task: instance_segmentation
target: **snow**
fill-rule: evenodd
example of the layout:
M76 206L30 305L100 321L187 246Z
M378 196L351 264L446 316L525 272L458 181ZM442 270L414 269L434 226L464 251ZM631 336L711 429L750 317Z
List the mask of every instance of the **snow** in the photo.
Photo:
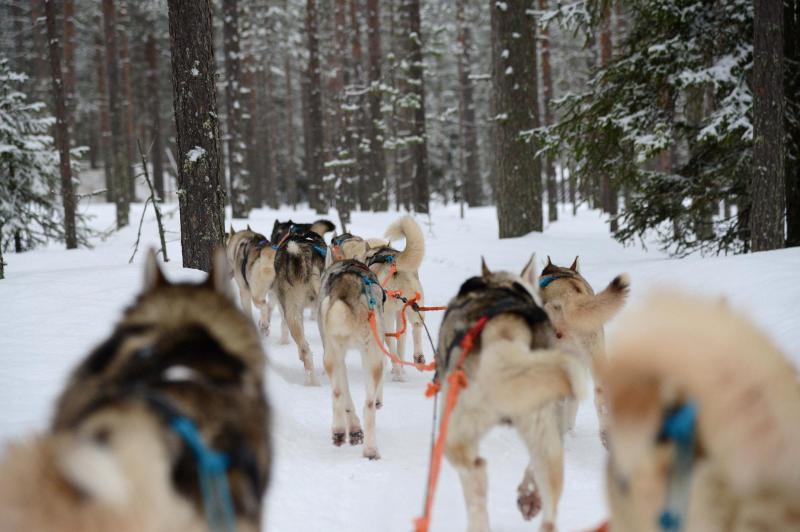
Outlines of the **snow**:
M384 407L378 414L377 431L381 460L374 463L361 458L361 447L336 448L330 444L330 389L325 378L318 389L302 386L303 374L294 345L279 345L274 335L263 342L270 360L265 382L275 416L273 431L275 463L264 515L265 529L275 532L369 530L408 531L421 508L427 469L432 403L422 395L429 376L411 371L405 383L385 382ZM541 263L548 255L563 265L580 254L583 273L595 288L602 288L619 272L629 272L632 280L631 300L642 298L649 288L664 285L726 298L760 324L781 347L800 363L800 315L795 311L800 297L800 248L734 257L669 259L658 252L623 247L609 238L604 220L596 211L581 210L574 219L562 205L560 220L541 233L499 241L494 208L467 209L465 220L459 218L457 205L435 205L431 218L417 217L427 237L426 258L420 272L428 305L446 304L463 280L477 273L483 255L491 268L520 270L533 251ZM66 252L56 245L23 254L7 254L6 280L0 281L0 352L4 366L0 376L0 443L46 428L54 400L71 368L109 332L124 307L132 301L140 286L143 249L159 244L152 210L146 213L140 249L132 266L127 263L137 228L129 227L95 243L95 248ZM566 476L557 524L564 531L584 530L599 523L607 514L603 485L604 452L598 438L593 404L589 401L581 406L576 430L565 438ZM516 508L516 489L526 463L526 451L511 430L497 427L483 442L482 455L487 459L489 475L489 511L493 530L508 532L535 529L539 523L524 523ZM448 465L443 466L433 513L432 531L464 530L466 517L457 473ZM202 279L203 273L180 268L179 222L175 205L164 205L170 261L165 268L171 279ZM247 222L267 233L275 218L313 221L317 216L309 209L274 211L259 208ZM378 237L398 213L353 213L352 231L359 234ZM114 206L95 203L81 208L95 217L91 224L101 231L114 226ZM353 353L349 369L354 400L360 404L364 396L359 359ZM318 368L322 368L322 349L316 323L307 318L305 327ZM430 313L427 322L435 338L442 313ZM142 205L134 204L130 220L139 220ZM272 325L273 335L279 331L277 312ZM615 320L609 327L611 335L619 322ZM233 221L235 228L244 226L245 221Z
M197 161L205 155L206 151L205 149L199 146L194 146L186 155L187 160L193 163Z

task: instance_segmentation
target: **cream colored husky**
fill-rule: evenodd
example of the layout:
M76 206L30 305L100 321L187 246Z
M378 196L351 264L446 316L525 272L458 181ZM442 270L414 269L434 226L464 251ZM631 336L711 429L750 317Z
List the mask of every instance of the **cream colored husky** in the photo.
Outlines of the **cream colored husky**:
M611 530L623 532L663 531L658 519L680 520L682 531L697 532L800 530L800 386L795 368L756 326L721 302L683 295L656 293L623 318L617 333L609 341L609 358L600 371L609 400L609 434L610 452L607 481L611 510ZM684 419L682 430L676 432L674 419L681 414Z
M265 336L269 336L271 315L275 305L271 291L276 276L275 269L275 259L276 251L264 235L252 231L248 225L246 230L236 231L231 225L226 248L226 254L235 280L239 289L240 301L244 312L247 316L252 317L252 305L256 306L260 311L259 324L259 329Z

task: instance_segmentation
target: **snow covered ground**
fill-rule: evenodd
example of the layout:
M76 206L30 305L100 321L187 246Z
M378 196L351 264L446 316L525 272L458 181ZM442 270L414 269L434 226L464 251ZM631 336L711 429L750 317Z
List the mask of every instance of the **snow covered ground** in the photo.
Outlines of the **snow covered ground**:
M377 414L378 443L382 459L374 463L361 458L361 447L334 448L330 443L330 392L324 376L322 388L306 388L294 345L279 346L275 334L263 342L271 360L266 381L275 416L274 432L275 466L266 504L265 528L272 531L408 531L421 509L427 468L432 403L422 395L428 376L412 372L404 384L386 380L384 408ZM493 208L469 209L464 220L459 219L457 206L436 206L430 219L419 218L427 237L427 251L421 274L428 304L444 304L454 295L463 280L478 272L482 254L492 269L520 269L534 251L542 262L548 255L564 265L580 254L583 273L595 288L602 288L618 273L627 271L632 277L632 301L641 297L654 285L725 296L759 323L798 365L800 358L800 249L733 257L669 259L657 252L619 246L608 235L599 213L583 210L574 218L566 213L543 233L499 241ZM67 252L56 246L19 255L7 254L7 280L0 281L0 443L46 427L53 401L71 368L97 343L107 335L123 309L140 289L142 247L133 265L128 264L141 210L141 204L132 206L131 226L88 249ZM566 438L566 480L557 523L563 531L583 530L600 522L606 515L602 478L604 452L598 438L593 406L589 401L581 407L576 430ZM534 530L539 524L523 522L516 508L516 488L526 463L526 452L512 430L497 428L483 442L482 453L489 463L489 515L494 531ZM434 511L432 531L464 530L465 515L457 474L447 464L443 469ZM166 206L170 262L165 269L173 279L201 279L203 273L181 269L176 206ZM353 213L353 233L379 237L397 213ZM282 211L257 210L248 221L255 229L268 233L276 216L305 222L316 218L310 210ZM96 216L92 224L101 231L113 227L113 206L97 203L85 208ZM357 356L350 363L351 387L357 405L363 400L363 382ZM322 350L316 324L307 319L306 329L319 369ZM157 236L152 211L147 211L142 245L157 245ZM428 324L435 336L441 313L429 315ZM272 331L280 331L277 312Z

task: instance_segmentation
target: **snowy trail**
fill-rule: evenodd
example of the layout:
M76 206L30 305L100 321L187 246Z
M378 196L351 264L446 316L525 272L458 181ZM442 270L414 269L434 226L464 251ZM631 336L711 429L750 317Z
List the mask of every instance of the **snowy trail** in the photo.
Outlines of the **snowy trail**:
M320 388L303 387L301 366L294 345L278 345L279 319L276 311L272 325L273 336L264 341L270 360L266 386L275 415L274 436L275 467L265 509L265 529L281 532L375 530L408 531L421 508L430 442L432 402L422 395L429 376L409 370L407 382L385 381L384 404L377 417L378 445L383 459L373 463L361 458L361 446L336 448L330 442L331 407L327 379ZM800 249L733 257L668 259L658 252L623 247L609 238L598 214L586 210L553 225L543 233L499 242L493 208L470 209L465 220L459 220L457 206L435 208L429 225L420 217L428 245L421 273L427 304L446 304L464 279L478 272L482 254L492 269L520 269L534 250L541 262L549 254L556 262L567 263L580 254L583 274L599 290L617 274L626 270L632 277L632 301L641 297L653 286L677 287L724 297L755 319L796 362L800 364ZM90 250L66 252L56 247L8 257L7 280L0 282L0 406L0 443L46 427L52 403L71 367L108 333L125 305L129 304L140 287L140 264L127 265L136 227L124 229ZM576 431L566 437L566 479L557 522L563 531L582 530L600 522L606 515L603 485L604 452L598 438L593 406L589 400L581 406ZM516 508L516 488L526 463L526 452L512 430L497 428L483 441L482 454L488 461L490 516L494 532L534 530L539 522L524 523ZM464 530L465 514L457 474L446 464L437 491L432 531ZM377 237L398 216L394 213L354 213L352 232ZM310 211L258 211L248 219L253 228L269 234L275 216L309 222L317 217ZM169 243L168 275L175 279L200 279L202 273L181 269L178 241ZM348 358L354 401L360 406L364 395L359 356ZM306 319L306 332L320 372L322 351L316 322ZM97 228L104 229L113 221L113 207L106 205L91 206ZM156 245L157 237L151 212L143 230L143 246ZM435 338L442 313L427 316ZM177 232L177 216L167 219L168 229ZM131 220L138 220L141 204L131 211Z

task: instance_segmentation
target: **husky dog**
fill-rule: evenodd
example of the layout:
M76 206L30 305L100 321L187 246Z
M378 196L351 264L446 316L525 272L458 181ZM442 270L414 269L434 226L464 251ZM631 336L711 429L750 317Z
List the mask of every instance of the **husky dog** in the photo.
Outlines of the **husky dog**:
M302 234L310 231L315 233L322 237L327 233L335 230L335 225L330 221L325 219L321 219L311 223L294 223L291 219L285 222L281 222L275 220L270 238L273 243L279 243L285 238L287 234L292 233Z
M772 342L745 317L729 309L725 303L677 294L656 293L649 297L635 313L630 313L609 344L610 358L600 368L609 404L609 456L607 480L611 511L611 531L640 532L663 530L664 519L680 522L680 531L773 531L800 530L800 388L795 368Z
M269 296L275 277L275 259L276 251L266 237L251 230L248 224L247 230L235 231L231 225L226 248L226 254L235 280L238 286L242 308L246 315L252 316L252 304L260 310L259 328L265 336L269 335L271 317L274 304Z
M27 442L12 445L0 463L0 530L35 530L39 532L162 531L182 530L202 532L215 528L209 517L223 518L240 530L255 531L260 528L262 499L270 471L269 414L263 390L264 355L256 328L241 314L226 291L229 283L225 254L220 250L214 258L214 270L205 284L171 284L163 277L152 251L147 260L145 288L107 340L97 347L74 371L58 401L51 430ZM224 495L223 478L228 480L230 503ZM203 497L209 485L219 497ZM210 471L207 460L215 462L219 469ZM206 472L210 476L198 480L198 472Z
M458 294L449 304L441 326L436 357L437 374L446 391L448 375L455 370L460 356L460 341L481 318L489 319L466 359L463 367L470 384L461 392L452 415L445 443L445 455L460 474L468 515L469 532L489 531L489 521L486 505L487 487L486 461L478 454L479 442L491 428L502 423L513 426L527 446L530 460L518 490L518 505L525 519L532 519L543 505L544 511L541 530L555 531L556 512L563 485L562 399L582 397L586 372L584 365L576 357L556 350L555 330L535 297L536 275L533 257L519 276L505 272L490 272L484 262L482 276L469 279L462 286Z
M334 237L333 244L334 252L346 258L351 258L361 252L366 252L366 263L382 282L388 280L384 288L390 291L398 291L408 298L413 297L415 293L423 294L418 271L424 257L425 245L423 232L412 216L405 216L392 223L387 229L385 235L390 241L405 238L406 242L404 249L399 251L389 246L389 242L379 239L369 239L365 241L348 233ZM406 320L412 324L413 358L416 363L425 363L422 347L423 318L420 313L411 311L406 307ZM402 313L404 304L402 300L388 297L384 311L384 329L394 331L398 330L402 327L403 319ZM396 339L391 337L388 342L391 349L401 360L405 360L405 334ZM405 379L404 366L392 363L393 380L401 381ZM419 304L424 303L420 297Z
M560 349L567 350L580 354L588 366L592 367L605 357L605 343L603 326L615 316L624 305L629 289L630 281L627 274L619 274L601 293L595 294L591 286L579 272L578 256L569 268L554 265L548 256L547 264L541 273L539 288L544 307L556 329L557 344ZM602 388L596 384L595 389L595 403L600 424L601 440L606 444L605 432L606 408ZM568 400L565 410L565 419L567 431L574 428L577 411L577 402Z
M325 266L327 247L322 237L315 232L310 231L303 233L289 233L284 237L275 257L276 278L274 284L274 290L279 303L283 320L297 346L300 360L304 363L306 385L318 385L319 381L314 368L313 356L305 336L303 317L304 308L316 306L320 285L320 279Z
M328 259L329 264L323 276L318 317L318 323L324 349L324 367L331 383L333 406L332 436L334 445L341 446L349 434L349 444L354 445L364 443L363 456L372 460L380 458L376 442L375 428L376 410L380 408L383 377L384 356L377 342L384 337L383 320L384 293L375 274L363 263L366 256L362 253L351 259ZM363 432L356 412L349 388L345 358L349 347L357 347L361 352L366 391L363 415L364 419ZM371 329L369 318L370 310L375 314L375 334Z

